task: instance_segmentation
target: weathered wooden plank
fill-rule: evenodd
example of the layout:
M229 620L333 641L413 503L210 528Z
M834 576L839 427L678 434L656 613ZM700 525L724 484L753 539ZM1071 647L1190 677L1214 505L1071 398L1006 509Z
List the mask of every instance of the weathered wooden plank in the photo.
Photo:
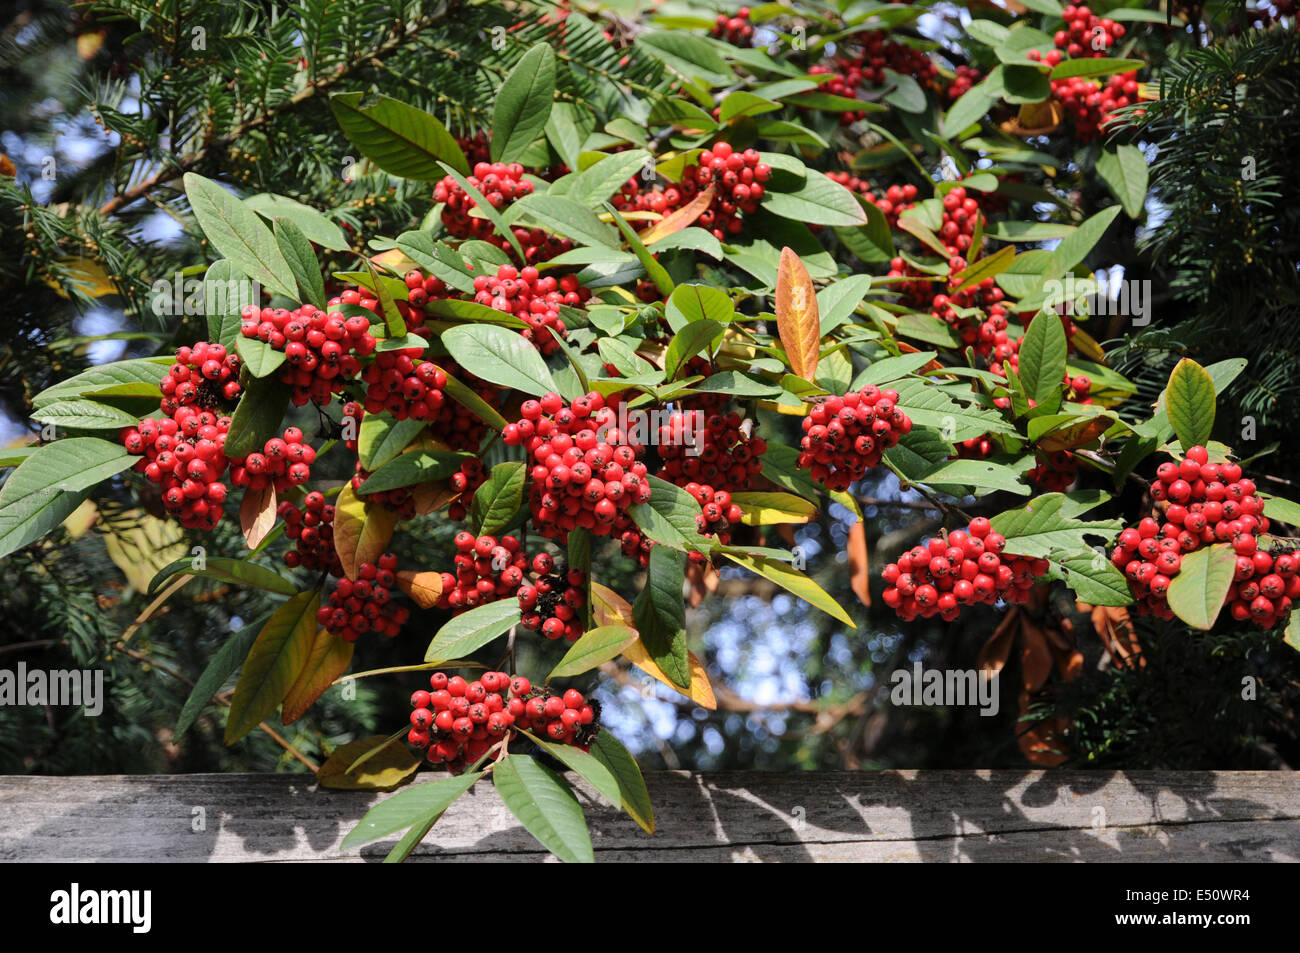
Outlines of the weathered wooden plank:
M601 861L1123 861L1170 860L1221 861L1300 860L1300 778L1281 772L1192 772L892 771L865 773L658 773L647 776L659 824L653 838L579 784ZM0 860L335 861L380 859L392 841L342 854L340 840L381 795L320 790L309 775L82 776L77 778L0 777ZM546 855L506 810L490 785L481 785L450 809L413 859L494 861L542 859Z

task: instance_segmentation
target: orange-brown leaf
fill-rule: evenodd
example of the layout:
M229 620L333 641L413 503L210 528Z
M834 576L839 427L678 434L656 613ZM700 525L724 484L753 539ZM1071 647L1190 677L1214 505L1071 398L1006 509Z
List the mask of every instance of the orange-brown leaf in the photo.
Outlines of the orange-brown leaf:
M335 505L334 533L335 547L347 577L355 580L358 567L363 563L375 563L391 541L398 519L397 512L376 501L367 503L356 495L348 483L339 494Z
M805 380L812 381L818 365L820 346L820 316L815 290L806 268L797 254L787 246L781 250L775 293L775 307L779 336L794 374Z
M399 571L396 577L399 588L422 609L430 609L437 605L442 593L442 582L441 573L432 571L415 572L411 571Z
M1030 692L1035 692L1043 686L1050 674L1052 666L1052 654L1043 630L1026 616L1022 615L1020 628L1022 661L1022 677L1025 689Z
M348 667L352 659L355 643L344 641L341 636L320 628L315 636L308 661L283 702L281 717L284 724L288 725L298 720Z
M706 672L701 662L695 654L688 651L688 660L690 671L690 687L685 691L669 680L656 663L639 639L624 650L623 655L633 665L709 710L716 709L717 703Z
M419 515L427 515L440 510L458 498L460 494L452 490L445 483L422 483L412 487L412 497L415 503L415 512Z
M849 529L847 556L852 589L865 606L871 606L869 583L868 549L864 524L859 519Z
M699 194L689 203L666 216L638 236L644 245L648 246L688 227L712 204L715 192L714 188L711 184L705 191Z
M247 489L241 502L240 511L241 526L247 546L251 549L256 549L268 535L275 523L277 503L274 486L269 483L261 490Z
M1000 672L1006 663L1014 637L1020 609L1013 607L995 629L993 633L981 648L977 658L977 668L992 673Z

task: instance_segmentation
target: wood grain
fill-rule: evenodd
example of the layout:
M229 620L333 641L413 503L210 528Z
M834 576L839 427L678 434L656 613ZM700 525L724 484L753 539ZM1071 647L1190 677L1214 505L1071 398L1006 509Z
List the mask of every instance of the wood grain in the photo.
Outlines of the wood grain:
M655 772L647 777L659 826L653 838L579 784L598 861L826 862L834 861L962 862L981 861L1300 861L1300 782L1292 772L1226 772L889 771L866 773ZM387 795L321 790L307 774L236 775L53 777L0 776L0 861L378 861L396 839L343 854L338 844L371 805ZM548 857L505 809L490 785L481 784L449 810L411 860L531 861Z

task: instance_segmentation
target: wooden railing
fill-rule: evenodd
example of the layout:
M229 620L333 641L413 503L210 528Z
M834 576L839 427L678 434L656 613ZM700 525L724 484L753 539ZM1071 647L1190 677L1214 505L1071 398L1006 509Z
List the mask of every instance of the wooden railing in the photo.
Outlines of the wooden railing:
M578 782L598 861L1130 861L1169 860L1223 861L1300 860L1300 779L1291 772L1223 772L886 771L856 773L656 772L646 776L657 818L657 834L649 836ZM307 774L174 776L0 777L0 861L379 861L393 841L342 853L341 839L383 794L323 790ZM546 855L506 809L486 782L452 806L411 860L536 860Z

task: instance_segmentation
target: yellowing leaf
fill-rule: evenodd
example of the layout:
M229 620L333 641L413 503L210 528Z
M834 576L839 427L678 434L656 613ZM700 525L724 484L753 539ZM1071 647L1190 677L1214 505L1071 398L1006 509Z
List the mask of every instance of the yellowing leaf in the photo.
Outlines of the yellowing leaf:
M432 571L413 572L400 570L397 574L397 582L400 589L422 609L430 609L437 605L442 593L442 582L441 573Z
M589 587L593 604L593 614L597 626L620 625L635 629L632 606L616 592L600 583L592 582Z
M638 236L644 245L648 246L688 227L711 205L714 197L714 188L710 185L705 191L699 194L689 203L666 216Z
M732 493L732 502L742 509L742 522L747 525L754 526L784 523L807 523L817 515L817 507L812 503L792 494L777 492Z
M288 725L299 719L347 668L352 660L355 643L344 641L340 635L334 634L322 627L316 633L307 663L284 699L281 716L283 724Z
M356 496L349 483L341 491L336 502L334 525L334 543L347 578L355 579L358 566L365 562L375 563L391 541L398 519L397 512L378 502L366 503Z
M724 552L726 558L768 579L836 619L855 629L855 625L843 608L811 578L783 562L760 555L745 553Z
M820 352L820 315L815 290L806 268L797 253L785 246L781 252L776 285L776 302L775 307L779 336L794 374L807 381L814 380Z
M142 592L146 591L155 574L164 567L189 553L182 528L173 520L161 520L138 509L132 509L102 520L105 548L110 558L122 571L133 588Z
M411 778L419 768L419 761L400 739L389 739L383 736L371 736L354 741L335 749L318 771L317 777L322 786L333 789L350 790L392 790ZM351 771L347 770L370 752L376 752ZM382 750L374 751L382 745Z
M116 294L117 290L110 277L102 266L93 260L84 257L60 262L63 267L69 271L72 281L87 295L97 298ZM62 297L68 297L60 283L53 278L47 275L44 282Z

